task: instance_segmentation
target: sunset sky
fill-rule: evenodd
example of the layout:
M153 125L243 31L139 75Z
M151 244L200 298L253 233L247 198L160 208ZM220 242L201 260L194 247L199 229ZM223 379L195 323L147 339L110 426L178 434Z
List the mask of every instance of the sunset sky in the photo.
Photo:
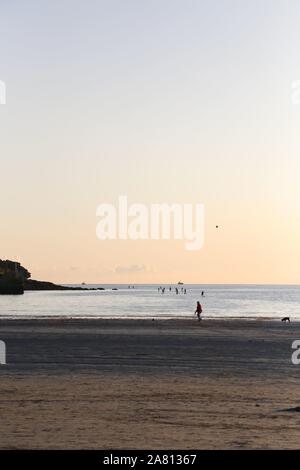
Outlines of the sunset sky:
M26 0L0 0L0 80L5 81L7 89L7 104L0 106L1 215L0 258L18 260L30 270L34 278L59 282L132 283L168 283L181 281L195 283L300 283L300 184L300 103L294 101L292 84L300 78L300 2L296 0L105 0ZM205 207L205 242L203 250L191 252L184 250L184 241L99 241L96 236L96 209L101 202L117 203L119 195L127 195L130 203L203 203Z

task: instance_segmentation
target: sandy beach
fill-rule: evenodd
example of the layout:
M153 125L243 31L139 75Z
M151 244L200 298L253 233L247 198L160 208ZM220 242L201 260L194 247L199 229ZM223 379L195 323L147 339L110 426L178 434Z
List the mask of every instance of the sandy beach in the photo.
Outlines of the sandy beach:
M7 343L7 365L0 366L0 449L7 449L167 449L286 449L299 448L300 436L299 412L287 410L299 406L299 381L300 367L291 363L292 341L300 338L300 323L283 324L279 321L205 320L200 323L192 320L30 320L25 321L5 320L0 321L0 339Z

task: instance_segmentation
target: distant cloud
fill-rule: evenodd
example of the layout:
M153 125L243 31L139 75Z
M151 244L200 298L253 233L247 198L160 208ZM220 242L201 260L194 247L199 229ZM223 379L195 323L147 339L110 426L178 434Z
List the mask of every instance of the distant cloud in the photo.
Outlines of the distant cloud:
M115 268L115 272L118 273L129 273L142 272L146 272L147 270L146 266L142 264L141 265L137 264L136 265L122 266L118 266Z

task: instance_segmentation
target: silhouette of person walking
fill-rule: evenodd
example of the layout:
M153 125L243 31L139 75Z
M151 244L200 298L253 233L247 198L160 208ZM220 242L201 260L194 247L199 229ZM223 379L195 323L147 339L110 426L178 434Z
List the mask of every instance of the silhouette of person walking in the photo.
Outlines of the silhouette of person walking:
M197 313L198 321L199 321L203 320L201 319L202 307L199 301L197 301L197 306L195 312L196 315Z

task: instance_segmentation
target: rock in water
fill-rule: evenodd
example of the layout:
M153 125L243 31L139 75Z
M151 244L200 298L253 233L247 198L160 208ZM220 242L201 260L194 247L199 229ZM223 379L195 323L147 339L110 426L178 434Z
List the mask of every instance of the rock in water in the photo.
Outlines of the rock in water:
M55 284L51 282L43 281L39 281L31 279L31 275L28 270L23 267L20 263L8 260L4 261L0 260L0 295L18 295L23 293L28 290L39 290L37 291L49 290L104 290L104 288L88 288L65 286Z

